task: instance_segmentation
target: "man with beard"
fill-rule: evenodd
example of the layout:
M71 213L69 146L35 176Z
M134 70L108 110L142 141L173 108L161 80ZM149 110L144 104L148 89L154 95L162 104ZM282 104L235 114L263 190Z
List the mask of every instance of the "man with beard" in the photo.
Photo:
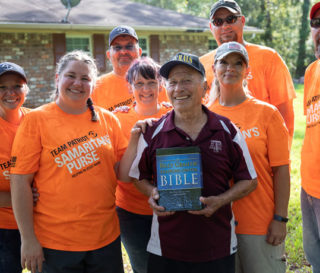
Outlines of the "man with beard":
M100 77L97 82L94 90L92 96L94 103L108 110L112 111L117 107L127 105L131 105L133 102L133 94L129 92L129 91L125 77L130 66L133 61L141 56L142 51L138 43L138 37L134 29L129 26L117 26L110 32L109 39L109 49L106 54L108 58L111 62L113 67L113 71Z
M306 116L306 132L301 154L301 178L302 182L301 197L301 205L303 224L303 242L305 254L313 269L314 273L320 273L320 184L320 166L319 168L320 157L320 71L320 1L312 6L310 13L310 21L312 38L314 43L316 60L308 67L305 74L304 97L304 113Z
M291 142L293 137L294 125L293 99L296 97L293 84L290 74L286 65L282 59L274 49L246 42L243 37L243 31L245 23L245 18L242 13L239 5L233 0L220 0L213 4L210 14L210 29L219 46L224 43L228 42L235 41L244 45L248 53L250 62L249 65L250 71L247 79L248 83L248 88L251 94L256 98L276 106L282 115L288 128ZM206 71L206 76L209 87L214 80L213 70L212 68L216 51L214 50L201 57L200 60L204 66ZM208 99L210 102L210 94Z

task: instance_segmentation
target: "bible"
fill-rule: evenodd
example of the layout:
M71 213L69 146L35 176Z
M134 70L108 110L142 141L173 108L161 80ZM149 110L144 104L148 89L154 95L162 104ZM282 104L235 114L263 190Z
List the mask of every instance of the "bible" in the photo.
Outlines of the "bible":
M202 176L202 172L201 155L199 147L192 146L190 147L184 147L162 148L156 150L157 185L158 190L160 197L158 201L158 205L165 207L166 211L197 210L202 210L202 205L199 199L203 185Z

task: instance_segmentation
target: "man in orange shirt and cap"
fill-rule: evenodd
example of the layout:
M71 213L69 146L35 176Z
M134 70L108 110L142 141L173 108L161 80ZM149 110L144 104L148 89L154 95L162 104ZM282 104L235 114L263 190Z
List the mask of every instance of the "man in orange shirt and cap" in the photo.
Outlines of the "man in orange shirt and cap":
M210 16L210 29L219 46L224 43L228 42L235 41L244 45L248 53L250 61L249 64L250 71L247 79L248 83L248 88L251 94L256 98L269 103L277 107L284 119L290 135L290 142L292 141L294 126L294 121L293 100L296 96L292 80L288 68L280 56L274 49L246 42L243 37L243 33L245 22L245 18L242 13L240 6L233 0L219 0L212 5ZM206 76L209 87L214 83L214 77L212 67L216 50L214 50L201 57L200 60L204 66L206 71Z
M128 84L126 80L126 74L133 61L141 56L142 50L139 46L138 37L135 31L132 27L123 25L115 27L109 34L109 49L106 53L108 58L112 64L113 71L99 77L92 95L93 103L110 111L114 111L117 107L124 106L129 106L133 104L134 99L133 94L129 90ZM160 94L159 100L160 102L168 100L166 94L165 89Z
M130 106L133 102L133 94L129 92L128 86L125 77L130 66L133 61L141 56L142 50L139 46L138 37L134 29L129 26L117 26L109 33L109 49L106 54L108 58L111 62L113 67L113 71L100 77L97 81L96 86L93 92L92 97L95 104L108 110L112 111L117 107L126 105Z

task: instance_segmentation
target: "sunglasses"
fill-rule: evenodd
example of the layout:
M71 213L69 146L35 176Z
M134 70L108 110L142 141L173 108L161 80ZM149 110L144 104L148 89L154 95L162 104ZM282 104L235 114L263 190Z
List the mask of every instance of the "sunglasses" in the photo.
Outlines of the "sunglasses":
M111 46L113 49L114 50L117 52L118 52L124 49L124 50L128 51L132 51L136 48L135 45L129 44L128 45L122 46L118 45L114 46Z
M219 18L213 18L212 21L213 25L217 27L219 27L223 25L225 21L228 24L233 24L237 21L238 17L242 17L240 15L236 16L237 15L231 15L227 16L225 19Z
M310 26L313 28L320 28L320 18L314 18L310 20Z

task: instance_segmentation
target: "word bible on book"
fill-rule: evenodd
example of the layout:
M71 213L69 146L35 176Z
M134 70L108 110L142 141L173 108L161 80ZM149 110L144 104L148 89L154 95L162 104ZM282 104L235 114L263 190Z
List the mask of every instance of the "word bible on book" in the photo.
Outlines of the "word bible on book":
M202 205L199 199L203 185L202 178L202 172L201 155L199 147L191 147L178 147L157 149L156 152L157 182L157 186L160 197L158 201L158 205L165 207L166 211L197 210L202 210Z

